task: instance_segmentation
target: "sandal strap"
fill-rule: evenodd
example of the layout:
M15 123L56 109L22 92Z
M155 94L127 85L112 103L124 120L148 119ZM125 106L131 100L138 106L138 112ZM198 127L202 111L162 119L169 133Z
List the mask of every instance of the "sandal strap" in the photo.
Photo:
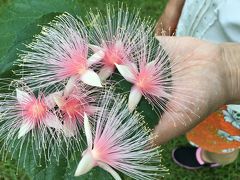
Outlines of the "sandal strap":
M200 165L208 164L210 167L217 167L221 165L217 163L207 163L203 161L202 156L202 148L198 147L196 151L196 159Z
M205 163L202 158L201 156L202 150L203 149L199 147L198 149L197 147L196 154L196 158L198 162L200 165L204 165Z

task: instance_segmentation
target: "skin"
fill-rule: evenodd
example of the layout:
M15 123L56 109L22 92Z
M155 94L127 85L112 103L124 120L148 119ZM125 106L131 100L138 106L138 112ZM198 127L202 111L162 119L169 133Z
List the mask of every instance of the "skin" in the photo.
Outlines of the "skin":
M172 139L189 131L203 120L214 111L216 110L224 104L239 103L240 77L240 61L240 45L232 43L225 43L218 45L209 43L191 38L177 38L157 37L165 48L169 50L170 53L173 48L175 52L171 54L172 63L178 59L182 59L181 65L188 68L182 71L185 74L184 81L178 84L184 83L189 88L198 89L198 92L186 92L187 95L193 98L183 99L183 97L179 97L178 101L186 107L192 109L193 113L188 111L170 101L169 104L173 106L174 112L164 114L153 132L155 138L154 143L158 145L163 144ZM185 0L169 0L163 13L158 20L155 31L156 36L173 36L176 30ZM234 155L234 158L229 158L228 161L223 161L228 164L232 162L237 158L238 150L228 154L222 155L216 154L216 157L214 161L206 155L209 154L215 154L204 150L202 152L202 157L205 162L215 162L215 160L222 160L227 157ZM169 119L170 115L175 120L174 123L170 123ZM189 101L193 103L185 103ZM178 97L178 94L173 95ZM221 162L217 162L217 163L222 164Z
M165 113L154 130L155 140L154 144L163 144L172 139L187 132L224 104L229 104L239 102L240 98L240 44L234 43L215 44L189 37L177 37L157 36L157 38L163 46L170 54L171 64L178 62L181 67L181 78L176 78L175 82L177 87L182 85L183 83L185 88L192 89L192 91L186 91L187 97L181 96L181 92L174 92L172 97L177 97L179 103L183 104L186 108L191 110L191 112L178 106L174 101L168 101L170 107L174 107L174 112ZM169 119L170 116L175 120L173 124ZM174 49L173 53L170 52Z
M173 35L176 29L181 13L185 0L169 0L162 15L160 17L157 23L155 32L157 36L158 35Z

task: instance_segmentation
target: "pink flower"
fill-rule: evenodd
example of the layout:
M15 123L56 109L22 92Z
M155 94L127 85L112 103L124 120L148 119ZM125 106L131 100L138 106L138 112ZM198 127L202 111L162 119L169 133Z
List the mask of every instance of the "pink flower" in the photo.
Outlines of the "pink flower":
M32 90L21 82L16 81L16 85L14 86L10 85L10 89L7 88L6 93L0 93L0 138L3 142L2 151L4 150L19 153L19 160L27 156L23 154L33 152L29 156L33 155L35 159L41 159L43 155L46 161L50 160L53 154L57 161L61 153L68 159L75 151L82 151L82 130L84 113L91 117L99 110L102 108L98 107L98 102L101 92L95 87L88 86L72 76L68 81L66 85L62 84L64 89L55 92L51 92L52 88L41 90ZM8 91L14 87L14 93L8 93ZM1 86L1 90L6 89ZM29 143L31 147L29 151Z
M130 55L131 50L132 50L130 46L128 47L127 47L119 40L118 39L115 43L113 39L112 41L104 44L102 44L102 48L97 48L97 50L94 55L96 55L100 53L103 54L102 60L101 62L103 65L99 73L99 75L102 81L106 80L107 78L111 76L111 75L115 70L115 65L116 63L120 64L124 64L129 61ZM88 46L93 49L97 47L94 47L93 45L90 45Z
M99 99L99 94L100 94L97 89L91 88L85 86L80 82L73 78L71 78L68 82L65 88L62 93L58 93L53 95L52 97L57 106L63 120L63 131L66 137L70 137L79 134L79 131L78 126L82 127L83 123L83 119L84 113L85 113L90 116L94 114L99 108L97 106L97 99Z
M143 43L140 51L136 54L134 63L130 63L123 65L116 64L117 68L120 73L125 79L133 84L129 97L128 106L131 113L134 110L140 101L143 95L153 106L164 110L165 105L166 101L170 96L170 92L172 88L170 79L171 73L171 69L169 63L168 57L164 50L160 47L159 45L155 51L153 45L150 41L149 47L147 43Z
M54 128L58 130L62 128L62 126L58 118L48 107L46 101L47 100L42 93L37 99L34 95L35 94L30 94L26 92L19 89L16 89L16 96L17 100L16 105L16 110L18 110L19 116L22 120L21 121L21 125L19 129L18 138L21 138L31 130L35 128L39 128L39 127L42 123L48 127Z
M42 29L41 34L37 35L35 41L28 45L29 50L25 51L20 60L19 59L20 66L24 66L19 72L20 75L23 75L23 80L33 87L47 87L62 81L71 77L76 77L80 80L89 85L101 87L101 82L98 76L91 68L92 66L100 61L102 57L94 55L88 58L88 46L87 33L84 26L83 22L79 19L74 18L74 17L67 13L64 13L56 18L49 26L44 26Z
M99 75L102 80L106 80L115 70L115 64L124 64L132 60L132 53L137 50L136 47L141 40L138 35L138 31L142 28L144 28L145 32L148 33L152 31L152 25L150 25L148 21L141 21L138 10L133 12L134 13L129 13L128 8L124 9L123 6L119 6L118 11L115 11L111 6L107 6L107 15L103 16L100 12L95 13L91 12L89 14L89 24L91 25L90 36L92 44L88 45L93 51L97 55L102 55L102 60L101 62L103 66L100 70Z
M0 105L0 138L2 142L2 145L0 150L4 158L5 157L4 152L11 152L13 156L14 154L18 153L18 161L25 163L26 156L33 156L37 163L41 158L48 160L54 151L57 158L59 154L57 150L60 140L61 139L57 139L61 136L63 126L61 120L59 119L55 110L49 107L50 102L51 100L50 96L46 96L44 91L33 91L28 87L24 85L17 84L17 88L13 87L14 86L8 84L9 87L6 90L2 85L1 88L2 93L0 95L1 102ZM14 88L13 94L8 92Z
M84 116L84 126L88 147L82 154L82 158L77 167L75 174L76 177L84 174L91 170L93 167L98 166L107 171L116 179L121 179L115 169L135 179L156 179L160 176L162 172L166 171L160 164L161 159L157 148L148 149L149 140L151 140L145 127L141 123L141 118L139 114L130 114L125 104L125 101L122 97L106 93L103 99L102 105L103 109L96 114L94 121L94 129L93 131L86 114Z

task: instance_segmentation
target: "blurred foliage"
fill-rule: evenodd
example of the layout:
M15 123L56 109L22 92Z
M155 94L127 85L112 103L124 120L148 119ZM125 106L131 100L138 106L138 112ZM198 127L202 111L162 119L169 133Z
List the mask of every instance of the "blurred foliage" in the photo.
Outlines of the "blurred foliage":
M21 169L22 170L17 170L16 163L16 162L8 160L9 161L3 162L0 161L0 180L30 180L29 176Z

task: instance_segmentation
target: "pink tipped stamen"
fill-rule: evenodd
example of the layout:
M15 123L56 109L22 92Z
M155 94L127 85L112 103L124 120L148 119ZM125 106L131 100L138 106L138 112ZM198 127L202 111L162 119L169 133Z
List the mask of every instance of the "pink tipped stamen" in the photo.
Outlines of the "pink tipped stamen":
M116 65L114 64L122 64L124 60L124 48L121 46L119 47L115 45L110 44L112 45L110 45L106 48L105 49L105 54L103 60L103 62L105 66L109 66L112 67Z
M114 169L122 172L130 176L135 179L141 179L145 180L150 179L158 179L153 177L162 169L159 164L160 160L158 154L157 148L147 149L150 138L148 134L140 124L140 116L136 114L131 115L122 97L105 93L104 100L101 105L103 109L99 111L95 117L98 117L93 122L95 129L92 130L88 117L84 113L84 126L88 147L84 152L75 172L75 176L79 176L84 174L91 170L93 167L98 166L109 172L116 180L122 179ZM109 101L115 102L113 104Z
M78 92L78 89L75 89L68 97L62 96L57 96L55 97L55 101L58 106L61 113L64 119L64 121L70 121L76 126L76 123L79 122L81 126L83 123L83 118L84 112L90 115L94 114L95 110L95 106L91 106L89 103L89 97L82 92ZM78 127L73 127L73 128L77 128Z
M60 61L57 66L60 68L58 69L57 70L57 75L60 80L65 79L69 77L77 75L81 75L88 69L87 64L87 56L76 51L76 52L73 53L71 57L67 57L67 59Z
M23 102L19 102L18 100L18 106L20 107L21 111L21 116L25 119L36 125L42 123L42 120L47 116L48 112L48 108L45 102L45 100L44 96L39 96L41 97L37 98L33 95L28 95L28 96Z
M40 99L35 99L34 96L31 102L30 100L27 104L23 105L20 105L22 110L22 115L24 118L34 120L35 122L39 122L41 119L45 118L45 117L47 113L47 107L44 102L44 101Z
M111 166L116 166L117 162L118 159L121 158L118 153L121 149L116 146L112 147L110 146L115 142L111 142L111 140L107 137L100 137L102 138L97 141L99 142L96 142L95 147L92 151L93 157L98 161L104 162L108 164L111 164ZM108 142L108 144L105 143Z
M135 83L136 87L138 87L143 93L148 94L154 95L156 96L160 96L162 91L163 91L162 86L160 83L161 81L155 77L159 76L156 74L156 70L153 68L149 68L145 67L147 68L143 68L138 74L136 78L136 82Z
M82 124L84 109L86 108L85 105L82 104L79 100L74 98L71 98L67 100L66 101L60 108L61 111L68 116L69 119L78 119Z
M55 20L51 22L48 26L44 26L40 34L36 36L35 41L28 45L27 46L28 50L21 57L20 64L24 69L18 71L19 75L23 76L24 81L28 82L29 86L36 88L40 88L59 83L69 78L77 76L79 80L80 80L89 85L93 86L102 87L100 79L93 69L93 65L97 63L101 60L102 53L96 54L92 57L88 57L88 41L86 29L84 23L79 19L74 18L74 17L67 13L57 16Z

